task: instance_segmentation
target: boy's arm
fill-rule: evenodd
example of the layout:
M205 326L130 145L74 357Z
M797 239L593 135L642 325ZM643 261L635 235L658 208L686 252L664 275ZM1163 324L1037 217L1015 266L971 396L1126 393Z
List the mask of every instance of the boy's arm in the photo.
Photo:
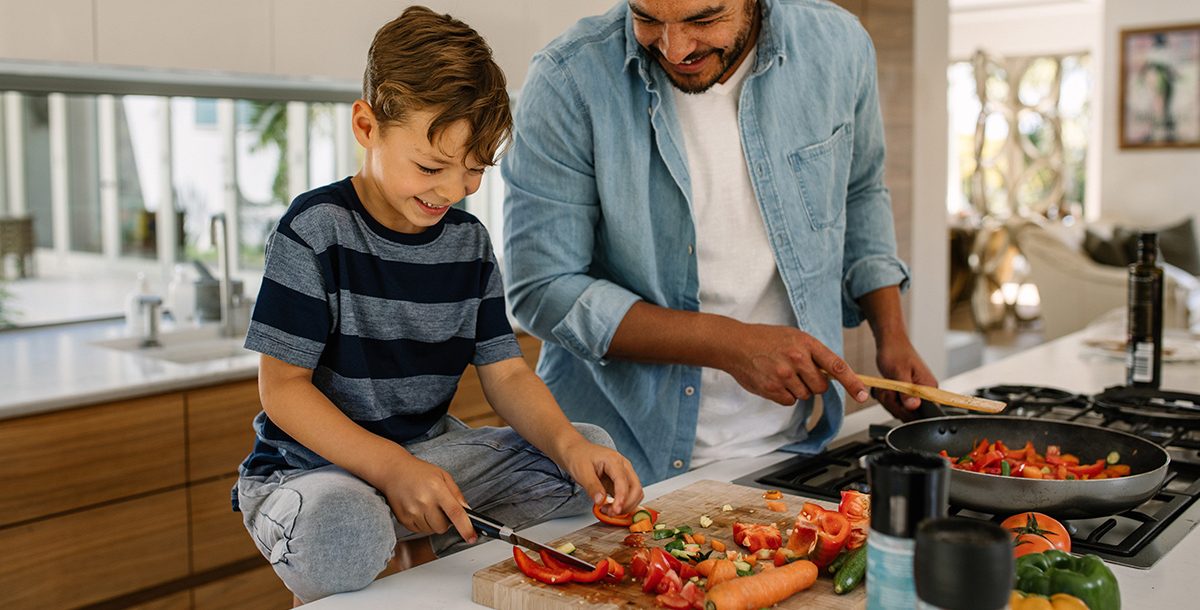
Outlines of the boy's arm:
M618 513L630 512L636 508L643 498L641 484L630 462L617 452L586 440L564 415L549 390L521 357L515 357L477 367L485 397L494 409L512 428L570 474L597 504L603 504L605 493L611 493L614 499L612 510Z
M400 445L370 432L353 422L311 383L312 371L263 354L260 359L259 380L260 398L267 416L281 429L309 449L367 482L384 494L401 524L415 532L444 532L452 524L467 541L474 542L475 534L468 517L462 507L467 503L454 481L445 471L415 457Z

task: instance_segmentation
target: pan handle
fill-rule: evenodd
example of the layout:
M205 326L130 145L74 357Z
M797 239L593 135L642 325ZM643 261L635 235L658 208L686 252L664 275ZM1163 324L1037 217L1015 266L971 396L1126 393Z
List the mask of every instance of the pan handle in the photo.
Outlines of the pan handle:
M922 400L920 405L916 411L917 419L927 419L946 416L946 414L942 408L937 404L926 400Z

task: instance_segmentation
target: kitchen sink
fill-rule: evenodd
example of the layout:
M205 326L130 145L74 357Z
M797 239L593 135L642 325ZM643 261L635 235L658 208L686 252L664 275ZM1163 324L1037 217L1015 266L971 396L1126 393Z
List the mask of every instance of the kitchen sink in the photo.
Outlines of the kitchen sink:
M245 337L221 337L217 325L192 328L160 333L158 337L159 347L142 347L142 337L128 337L93 342L97 346L127 352L138 356L181 364L189 364L246 355L253 353L241 347Z

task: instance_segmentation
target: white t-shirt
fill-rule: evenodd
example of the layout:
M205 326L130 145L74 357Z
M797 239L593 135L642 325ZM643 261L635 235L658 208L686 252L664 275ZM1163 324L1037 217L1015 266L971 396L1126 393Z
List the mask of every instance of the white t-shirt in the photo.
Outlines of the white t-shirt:
M702 94L688 94L672 88L685 146L692 191L691 203L696 233L696 252L700 289L700 311L727 316L741 321L796 327L796 320L777 267L744 157L737 119L737 110L742 84L755 60L751 52L727 82L716 84ZM718 369L704 368L701 374L699 416L691 464L693 468L721 459L763 455L793 441L789 434L804 423L795 407L783 406L744 390L731 375Z

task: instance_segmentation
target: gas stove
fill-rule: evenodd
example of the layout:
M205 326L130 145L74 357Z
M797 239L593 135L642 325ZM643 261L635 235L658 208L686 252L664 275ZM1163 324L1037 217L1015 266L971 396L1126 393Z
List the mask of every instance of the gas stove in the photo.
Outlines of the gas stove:
M1172 459L1164 485L1156 495L1133 509L1105 517L1063 521L1072 536L1072 551L1097 555L1116 564L1148 570L1200 522L1200 443L1200 395L1121 387L1113 387L1091 397L1048 387L1001 385L980 388L975 395L1008 403L1002 415L1072 421L1135 434L1165 447ZM868 490L862 458L888 449L884 437L897 422L872 426L868 431L845 439L821 454L798 456L733 481L740 484L788 491L794 494L837 502L843 489ZM1009 515L991 515L950 506L950 515L999 522ZM960 410L945 408L946 415L967 414Z

